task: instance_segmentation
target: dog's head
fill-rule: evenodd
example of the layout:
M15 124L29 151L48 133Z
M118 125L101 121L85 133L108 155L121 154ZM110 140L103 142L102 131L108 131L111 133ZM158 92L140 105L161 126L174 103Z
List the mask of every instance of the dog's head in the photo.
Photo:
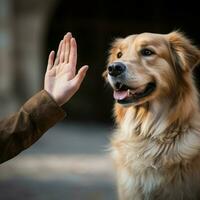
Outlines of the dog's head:
M200 62L200 51L194 46L191 43L184 35L178 32L173 32L169 34L159 34L145 33L129 36L123 39L122 38L116 39L112 45L108 61L108 65L104 75L114 91L114 97L117 101L119 103L123 105L139 105L153 100L157 98L165 97L169 97L172 93L176 93L181 84L184 84L184 79L191 74L192 69Z

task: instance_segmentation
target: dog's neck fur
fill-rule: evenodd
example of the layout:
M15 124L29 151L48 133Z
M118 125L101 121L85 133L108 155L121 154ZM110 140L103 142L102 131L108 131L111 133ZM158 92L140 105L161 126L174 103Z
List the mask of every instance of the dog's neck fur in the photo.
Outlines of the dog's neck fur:
M146 103L145 104L133 107L125 108L124 117L120 126L127 134L126 136L131 137L136 134L145 137L150 137L156 139L161 139L170 137L172 139L185 130L192 127L191 121L194 122L194 118L198 119L199 112L198 99L198 93L193 83L192 76L191 78L191 82L184 86L178 85L175 92L169 96L159 100ZM169 135L166 134L169 133Z

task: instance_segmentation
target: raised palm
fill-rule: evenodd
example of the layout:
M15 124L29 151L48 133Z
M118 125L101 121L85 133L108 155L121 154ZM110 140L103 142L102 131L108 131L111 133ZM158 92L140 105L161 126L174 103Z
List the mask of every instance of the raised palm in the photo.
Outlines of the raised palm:
M55 56L55 52L53 51L50 53L48 61L47 70L45 75L44 88L54 99L60 106L67 102L77 91L79 88L86 74L86 72L88 68L88 66L83 66L79 71L77 75L76 75L77 53L77 47L76 43L75 38L72 37L71 33L67 33L64 37L62 41L60 42L57 54L55 61L54 60Z

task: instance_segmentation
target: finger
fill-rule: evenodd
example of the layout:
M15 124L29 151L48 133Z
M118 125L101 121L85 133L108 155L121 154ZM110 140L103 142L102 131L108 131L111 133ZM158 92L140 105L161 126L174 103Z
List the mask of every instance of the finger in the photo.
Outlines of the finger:
M56 57L55 62L55 63L53 64L58 65L60 61L59 61L61 49L62 48L63 40L61 40L59 45Z
M72 37L72 35L69 31L65 36L64 39L65 37L65 45L66 43L65 48L65 55L64 62L67 63L68 63L69 59L70 47L70 41Z
M76 71L77 57L77 46L75 38L71 38L70 45L70 50L69 59L69 63L71 67L71 69L70 69L73 74L75 75Z
M63 63L64 62L65 48L66 42L64 38L63 41L60 53L59 63Z
M81 68L78 72L78 73L73 80L75 88L79 89L79 88L85 77L87 71L89 67L86 65L82 67Z
M54 62L55 52L53 51L51 51L49 55L47 69L47 71L51 69L53 66Z

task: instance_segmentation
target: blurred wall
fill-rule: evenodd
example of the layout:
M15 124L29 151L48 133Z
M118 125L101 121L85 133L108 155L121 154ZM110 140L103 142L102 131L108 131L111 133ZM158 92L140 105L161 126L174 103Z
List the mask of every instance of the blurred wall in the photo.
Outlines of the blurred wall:
M9 113L14 111L29 97L42 88L48 53L52 49L57 50L58 43L66 32L71 31L77 39L78 45L78 64L79 68L83 64L89 64L90 69L86 78L79 92L65 107L68 114L67 120L73 120L103 122L111 123L112 119L111 112L113 103L111 90L105 85L101 75L106 65L106 61L109 47L114 38L142 32L150 32L167 33L173 30L179 29L184 32L192 39L197 46L200 44L200 28L198 22L200 16L197 2L171 1L173 0L163 1L128 0L119 2L102 0L92 1L87 0L83 1L55 0L0 0L0 106L1 104L0 116L4 116ZM199 67L194 73L198 84L199 82Z
M44 33L46 29L46 21L51 12L52 8L55 6L56 0L41 1L39 0L0 0L0 103L1 107L0 112L0 117L2 117L16 111L25 100L36 92L41 89L44 74L43 73L43 66L42 58L44 55Z
M14 38L13 31L13 18L12 2L9 0L0 0L0 100L1 108L0 113L1 115L10 111L16 107L16 96L14 95L13 86L14 84L13 67L14 62L13 57L13 49L14 41L13 36Z

